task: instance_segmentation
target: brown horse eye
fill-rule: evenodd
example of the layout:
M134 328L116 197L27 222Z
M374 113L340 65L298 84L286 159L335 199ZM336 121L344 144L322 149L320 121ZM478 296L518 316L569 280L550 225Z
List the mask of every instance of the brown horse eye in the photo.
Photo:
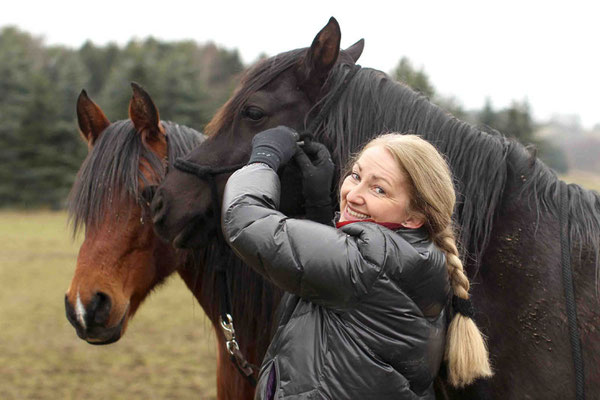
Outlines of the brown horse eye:
M261 119L265 116L265 113L260 108L252 106L248 106L250 107L246 107L242 112L242 115L247 118L254 121L257 121Z
M144 201L148 202L148 203L152 201L158 185L149 185L144 188L141 193L141 196Z

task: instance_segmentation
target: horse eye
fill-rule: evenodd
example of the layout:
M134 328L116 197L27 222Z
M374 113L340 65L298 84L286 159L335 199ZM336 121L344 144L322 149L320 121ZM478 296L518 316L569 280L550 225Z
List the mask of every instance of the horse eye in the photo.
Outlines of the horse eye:
M259 108L254 106L251 106L244 108L242 112L242 115L247 118L254 121L258 121L263 118L265 114L262 109Z
M144 188L141 193L141 197L147 202L150 203L152 200L156 191L157 187L157 185L149 185Z

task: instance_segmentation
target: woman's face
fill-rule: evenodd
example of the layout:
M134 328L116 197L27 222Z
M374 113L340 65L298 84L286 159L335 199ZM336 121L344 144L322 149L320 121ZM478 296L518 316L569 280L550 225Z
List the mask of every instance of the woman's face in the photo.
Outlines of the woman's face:
M421 218L409 216L406 211L409 204L409 197L406 179L390 152L382 146L373 146L364 151L352 167L351 173L344 179L340 193L340 222L348 221L371 220L378 222L397 223L409 228L419 228L424 222Z

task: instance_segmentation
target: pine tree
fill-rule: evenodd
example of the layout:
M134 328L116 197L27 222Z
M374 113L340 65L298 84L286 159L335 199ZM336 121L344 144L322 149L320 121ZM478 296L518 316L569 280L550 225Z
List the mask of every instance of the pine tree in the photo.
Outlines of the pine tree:
M435 90L429 81L429 77L425 73L421 67L420 71L415 69L410 61L407 57L402 57L392 74L395 80L402 82L409 86L415 90L430 98L434 97Z

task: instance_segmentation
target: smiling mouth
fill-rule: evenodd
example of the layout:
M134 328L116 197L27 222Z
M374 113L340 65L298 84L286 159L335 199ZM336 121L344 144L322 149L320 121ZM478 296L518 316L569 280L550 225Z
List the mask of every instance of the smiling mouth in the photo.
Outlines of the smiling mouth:
M346 206L346 213L350 216L354 218L362 220L363 219L367 219L371 217L369 215L356 212L350 209L350 207Z

